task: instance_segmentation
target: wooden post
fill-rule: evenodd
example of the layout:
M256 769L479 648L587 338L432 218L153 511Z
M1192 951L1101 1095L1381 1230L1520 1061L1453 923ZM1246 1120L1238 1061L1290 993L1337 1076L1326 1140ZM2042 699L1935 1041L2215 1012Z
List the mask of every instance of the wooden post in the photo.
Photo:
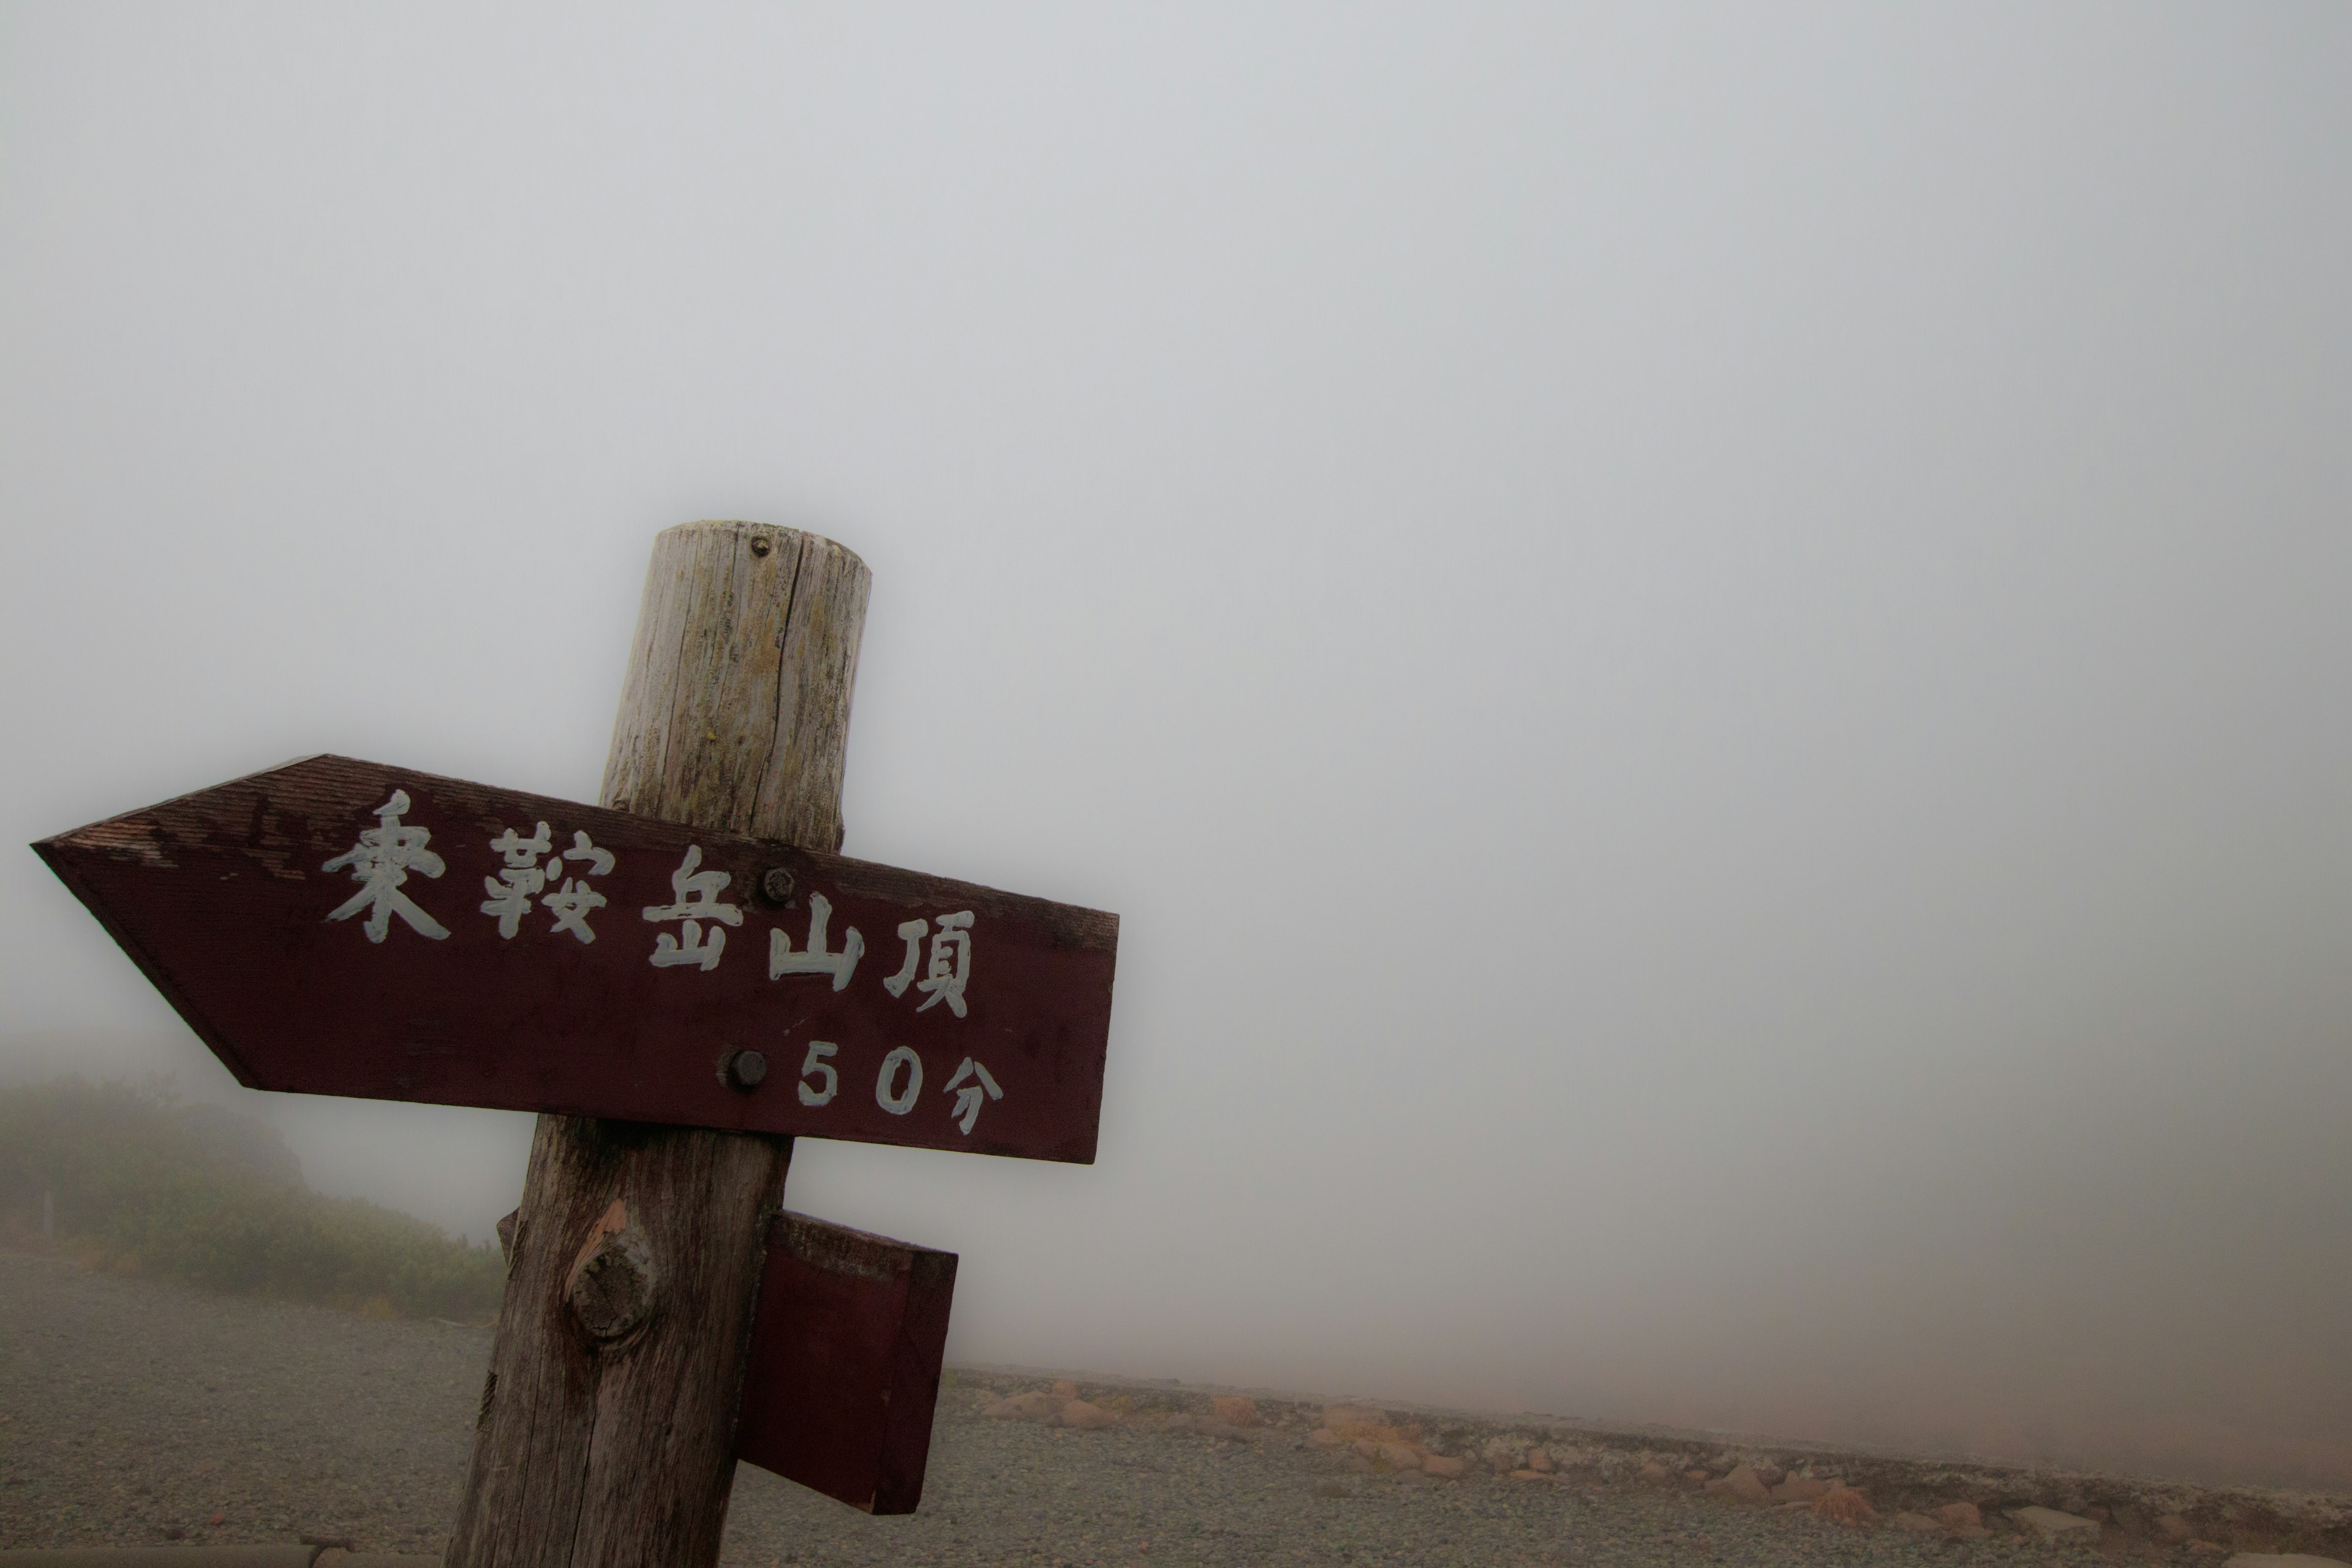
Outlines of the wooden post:
M446 1561L454 1568L705 1568L717 1561L735 1463L734 1431L768 1225L780 1206L791 1139L544 1115L538 1121L467 1483ZM854 676L871 574L855 553L820 536L746 522L704 521L668 529L656 539L603 785L606 806L830 851L841 843L840 792Z

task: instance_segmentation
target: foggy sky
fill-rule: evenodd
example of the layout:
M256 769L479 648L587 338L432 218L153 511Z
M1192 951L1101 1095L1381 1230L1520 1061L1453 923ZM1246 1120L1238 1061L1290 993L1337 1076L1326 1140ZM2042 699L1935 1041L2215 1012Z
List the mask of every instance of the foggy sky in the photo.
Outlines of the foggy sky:
M950 1357L2352 1485L2352 16L2337 5L711 8L702 10L0 5L0 823L17 844L315 751L593 799L654 532L703 516L806 526L857 550L875 572L847 766L847 854L1120 912L1123 933L1098 1164L1075 1168L802 1141L788 1204L961 1254ZM29 851L0 873L0 1074L171 1068L187 1092L267 1104L311 1177L480 1235L520 1194L528 1118L242 1094Z

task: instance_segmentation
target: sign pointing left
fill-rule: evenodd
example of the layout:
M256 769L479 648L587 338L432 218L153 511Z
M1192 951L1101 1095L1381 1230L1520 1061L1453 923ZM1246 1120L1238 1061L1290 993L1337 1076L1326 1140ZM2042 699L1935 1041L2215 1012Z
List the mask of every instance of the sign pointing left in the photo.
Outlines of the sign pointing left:
M33 846L243 1083L268 1089L532 1110L1087 1163L1095 1156L1118 926L1117 916L768 842L340 757L319 756L104 821Z

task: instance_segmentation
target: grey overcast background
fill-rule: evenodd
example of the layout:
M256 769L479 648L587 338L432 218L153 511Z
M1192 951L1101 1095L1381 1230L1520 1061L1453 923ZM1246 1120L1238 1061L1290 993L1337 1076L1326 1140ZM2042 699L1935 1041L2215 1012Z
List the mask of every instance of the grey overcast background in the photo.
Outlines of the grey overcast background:
M1083 1169L804 1142L791 1204L962 1254L951 1356L2352 1487L2352 11L2339 5L433 7L116 5L0 5L0 816L23 842L307 752L331 750L584 800L596 790L652 534L698 516L782 521L841 539L874 568L845 799L849 853L1121 912L1122 949L1099 1164ZM520 1190L527 1118L241 1092L28 851L0 876L5 1073L173 1071L186 1094L264 1104L314 1181L483 1236Z

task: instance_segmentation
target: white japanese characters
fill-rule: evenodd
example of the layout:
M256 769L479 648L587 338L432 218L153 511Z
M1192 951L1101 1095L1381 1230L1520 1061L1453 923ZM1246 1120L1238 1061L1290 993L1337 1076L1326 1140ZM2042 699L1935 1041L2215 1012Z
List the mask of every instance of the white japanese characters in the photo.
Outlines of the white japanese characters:
M916 1110L925 1078L921 1057L909 1047L892 1047L881 1059L876 1079L875 1097L877 1106L893 1115L905 1116ZM967 1056L941 1092L955 1097L950 1116L966 1137L970 1135L985 1101L1003 1100L1005 1093L984 1065ZM834 1059L841 1049L835 1042L813 1040L807 1046L796 1088L800 1104L814 1110L835 1101L839 1089L839 1073Z
M845 990L865 949L863 935L854 926L845 930L842 950L837 952L827 952L827 929L833 906L823 893L809 894L810 925L806 948L794 952L790 939L781 926L771 928L769 977L777 980L788 975L814 973L830 975L834 992Z
M326 916L329 921L344 921L364 908L370 911L362 928L369 942L382 944L386 939L390 918L396 913L415 932L436 941L446 938L450 932L400 890L412 869L434 879L444 874L445 861L428 848L430 830L403 824L400 819L412 805L404 791L395 789L386 804L375 809L380 826L362 831L353 848L323 863L323 873L349 868L362 889Z
M482 843L502 863L482 879L481 914L493 921L502 942L516 939L535 910L548 917L547 936L569 935L583 946L597 940L589 917L610 902L592 883L616 871L618 857L580 830L560 849L558 830L538 819L527 835L510 825ZM430 847L431 830L402 821L412 806L407 792L395 789L352 848L324 862L322 872L348 870L360 888L325 917L338 922L365 912L362 929L370 942L383 943L394 915L415 933L437 942L452 934L403 890L413 874L439 879L447 865ZM745 909L723 900L733 879L729 872L704 868L701 847L689 843L669 879L673 901L642 907L643 921L659 926L648 962L656 968L716 969L727 946L727 929L743 924ZM898 924L905 950L899 969L880 981L894 1002L919 991L919 1014L943 1005L956 1020L968 1017L976 914L963 910ZM833 947L834 904L825 894L811 890L804 944L797 948L780 922L769 929L768 976L771 982L817 975L836 994L848 990L866 950L859 929L845 923ZM921 1103L926 1067L916 1047L899 1043L881 1056L874 1078L874 1103L892 1117L910 1117ZM968 1139L986 1107L1006 1094L987 1066L966 1055L939 1094L951 1102L946 1117ZM842 1063L836 1041L809 1041L795 1088L800 1105L816 1110L838 1102L844 1071L864 1072L864 1063Z
M548 823L539 821L533 837L524 840L510 826L488 844L490 848L503 857L506 868L496 876L484 878L484 889L489 896L479 907L479 912L498 918L501 938L510 940L517 934L521 918L532 908L532 897L543 891L550 871L561 871L560 858L542 870L537 858L552 848Z
M671 876L675 903L643 907L643 919L652 922L682 921L681 935L660 932L649 962L656 967L698 966L706 973L717 967L724 950L726 931L715 926L706 933L702 922L708 921L725 926L739 926L744 918L741 907L719 901L719 897L730 884L731 875L719 871L697 871L702 857L698 845L689 845L679 867Z
M969 1136L982 1106L983 1091L987 1100L1003 1100L1003 1091L986 1068L967 1056L942 1091L957 1094L956 1103L950 1113L964 1135ZM967 1079L975 1077L978 1082L967 1083Z
M916 1010L922 1013L943 1001L959 1019L968 1014L964 993L971 973L972 911L963 910L937 917L935 932L930 922L919 919L903 922L896 929L908 946L900 970L883 982L892 997L903 997L910 983L928 997ZM930 944L926 978L915 981L920 947L928 932Z
M586 922L586 914L607 904L605 898L589 888L588 878L607 875L617 862L613 853L593 845L585 830L575 830L573 847L563 852L563 861L587 861L587 868L578 878L567 877L560 888L544 895L541 907L553 917L552 931L570 931L583 943L593 942L596 937ZM552 861L545 873L551 883L557 874Z
M616 861L611 851L595 847L585 831L575 831L573 847L541 864L538 858L553 848L549 824L540 820L531 837L523 837L509 826L488 846L504 858L505 867L496 878L484 878L484 889L489 896L479 907L480 912L497 918L501 937L511 941L536 897L553 920L551 932L568 931L584 944L596 939L585 917L608 900L589 887L588 879L610 873ZM564 876L564 861L585 861L586 869L578 877Z

